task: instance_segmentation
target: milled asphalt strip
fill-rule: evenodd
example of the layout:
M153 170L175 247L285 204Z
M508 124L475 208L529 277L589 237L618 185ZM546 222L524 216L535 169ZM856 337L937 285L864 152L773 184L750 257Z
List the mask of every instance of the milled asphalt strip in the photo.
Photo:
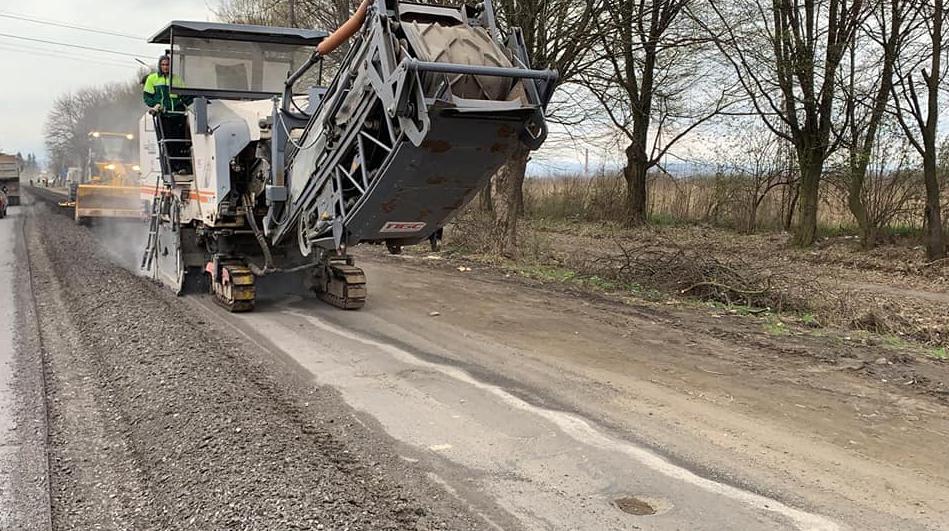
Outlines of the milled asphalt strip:
M722 496L761 510L778 514L791 520L798 529L812 531L835 531L841 528L835 522L823 516L796 509L771 498L702 477L682 467L676 465L650 451L623 440L609 436L579 416L533 405L511 394L500 387L479 381L463 370L426 361L398 347L370 339L338 327L311 315L289 310L282 313L305 320L319 328L336 335L388 353L401 362L441 373L453 379L490 393L508 405L540 417L554 424L575 440L602 449L624 453L644 465L670 478L687 483L716 495Z
M4 344L0 346L0 358L6 366L0 368L0 424L10 430L0 434L0 443L9 445L2 448L5 458L0 463L0 529L52 529L51 502L52 498L49 413L46 379L45 352L42 340L26 225L30 215L30 205L25 203L11 212L8 220L3 221L0 245L4 254L0 282L0 294L4 321L0 325L9 330L0 330Z
M21 240L24 251L24 258L26 265L26 282L28 286L32 315L32 319L38 352L42 403L44 424L43 428L44 432L45 477L47 500L47 509L45 513L47 519L48 529L52 529L52 504L53 496L51 480L50 417L48 399L48 386L46 373L48 362L38 310L38 304L33 279L33 269L29 243L27 237L26 227L28 215L22 206L23 219L20 224Z

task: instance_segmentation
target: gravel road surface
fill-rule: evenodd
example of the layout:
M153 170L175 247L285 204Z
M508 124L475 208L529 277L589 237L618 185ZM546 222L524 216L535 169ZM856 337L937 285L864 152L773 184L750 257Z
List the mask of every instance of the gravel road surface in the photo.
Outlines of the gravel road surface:
M57 529L464 529L484 526L457 499L430 480L408 460L401 458L390 440L373 432L329 387L318 387L285 362L246 348L238 336L219 332L198 312L191 311L170 293L114 264L89 232L44 204L36 204L25 220L29 257L19 255L20 267L31 271L49 389L52 528Z

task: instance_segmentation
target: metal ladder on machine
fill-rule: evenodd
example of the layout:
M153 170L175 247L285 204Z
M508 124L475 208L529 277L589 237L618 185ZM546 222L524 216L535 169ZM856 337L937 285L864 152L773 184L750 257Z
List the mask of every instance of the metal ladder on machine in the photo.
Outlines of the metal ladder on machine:
M169 185L175 182L175 175L194 175L191 151L192 141L186 119L186 112L168 111L161 114L155 114L153 118L155 125L155 131L157 136L162 173ZM186 138L168 138L165 132L162 117L166 116L179 118L184 121ZM172 155L168 149L173 146L182 146L174 151L178 154ZM187 152L187 156L180 155L183 152Z
M166 138L160 114L153 114L154 128L158 140L159 158L161 173L156 179L149 224L149 231L146 245L140 266L142 270L147 271L151 269L153 259L157 249L159 228L161 223L162 207L169 195L161 193L161 184L163 180L169 185L175 183L174 161L187 161L187 175L193 175L193 161L190 155L191 145L191 138ZM169 153L168 146L181 146L189 151L189 156L173 155ZM174 112L168 112L167 115L179 115L184 117L186 113Z

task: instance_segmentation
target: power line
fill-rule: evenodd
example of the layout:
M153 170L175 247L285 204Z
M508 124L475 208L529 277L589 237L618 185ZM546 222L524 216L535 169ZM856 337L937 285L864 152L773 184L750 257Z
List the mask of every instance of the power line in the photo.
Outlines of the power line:
M25 53L34 53L40 55L76 59L87 60L99 63L104 63L127 66L133 63L124 63L118 58L89 56L69 53L64 51L20 45L19 43L9 43L0 41L0 48Z
M14 42L9 42L4 40L0 40L0 46L10 49L15 49L23 51L31 51L44 54L63 55L67 55L78 58L86 58L101 62L109 62L126 65L130 64L125 58L108 56L97 52L92 52L81 50L73 50L69 49L65 50L26 43Z
M50 44L100 52L136 58L145 58L144 54L133 54L124 52L120 52L106 49L86 46L70 43L66 43L41 39L26 37L4 33L0 33L0 37L5 37L22 40L47 44Z
M19 53L35 57L38 56L46 57L54 60L57 59L61 59L67 61L80 62L88 65L92 65L98 67L105 67L129 69L131 65L126 65L117 63L96 61L91 59L81 58L72 56L52 54L44 54L40 52L29 51L25 50L0 46L0 50L4 50L10 53Z
M142 36L138 36L101 29L58 22L50 20L45 20L7 12L0 12L1 17L25 21L33 23L59 27L100 34L120 37L132 39L139 41L143 40Z
M128 67L135 66L130 63L121 63L116 60L111 60L108 58L101 58L84 56L64 53L57 50L53 50L29 47L4 43L0 43L0 49L3 49L15 52L30 54L36 54L49 57L60 58L78 61L83 61L100 65Z

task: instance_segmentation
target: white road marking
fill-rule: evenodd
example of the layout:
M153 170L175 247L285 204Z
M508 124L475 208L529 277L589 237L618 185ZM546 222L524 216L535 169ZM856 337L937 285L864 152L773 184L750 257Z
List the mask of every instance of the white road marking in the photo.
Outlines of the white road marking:
M453 445L449 444L437 444L439 445L435 445L429 446L429 448L428 449L432 451L443 451L448 450L453 448Z
M798 529L812 531L835 531L840 529L837 523L823 516L796 509L771 498L702 477L665 459L649 450L605 434L584 419L569 413L548 409L533 405L511 394L500 387L479 381L461 369L425 361L403 349L362 336L336 326L316 317L287 309L283 313L303 319L317 327L336 335L388 353L401 362L441 373L449 377L490 393L512 407L534 414L554 424L575 440L599 448L624 453L644 465L666 476L762 510L779 514L791 520Z

